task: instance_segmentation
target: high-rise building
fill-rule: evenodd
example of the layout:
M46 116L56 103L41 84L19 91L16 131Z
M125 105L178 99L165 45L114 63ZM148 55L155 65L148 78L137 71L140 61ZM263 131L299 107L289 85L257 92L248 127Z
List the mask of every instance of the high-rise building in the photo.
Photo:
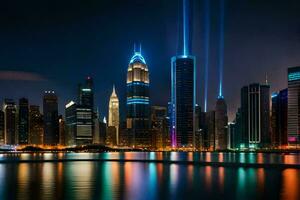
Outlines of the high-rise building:
M279 147L286 146L287 144L287 118L288 98L288 91L289 90L285 89L277 93L273 93L272 96L272 110L271 121L271 125L272 131L271 129L272 137L272 143L273 147Z
M215 130L216 132L215 125L216 125L215 120L215 111L212 110L205 113L205 123L204 140L204 146L206 150L216 150L216 145L215 140L216 142Z
M94 140L90 140L90 133L86 132L84 133L80 133L82 130L87 131L87 130L91 123L92 131L92 135L94 135L95 130L94 119L96 115L94 112L94 89L93 80L91 77L87 77L84 84L79 84L79 91L78 98L77 111L81 113L86 113L89 117L80 117L81 119L79 121L84 124L83 129L78 129L77 134L77 136L82 135L81 139L77 138L76 140L76 144L82 143L83 141L83 144L92 144ZM92 115L90 119L89 115Z
M217 100L215 110L215 136L216 150L225 150L227 149L228 139L227 124L228 126L227 107L225 100L221 95Z
M100 144L100 124L99 113L98 108L97 110L94 117L94 129L93 140L93 144Z
M4 102L3 106L4 116L4 128L5 144L12 145L18 144L17 143L17 108L15 102L11 99L5 99Z
M4 143L4 113L1 109L0 111L0 145L3 145Z
M168 135L167 116L167 108L162 106L152 106L151 109L151 120L152 138L152 147L157 149L166 148L168 144Z
M99 138L100 144L105 145L106 138L107 132L107 125L106 120L101 121L100 119L99 121Z
M150 147L151 143L151 138L149 130L150 123L149 120L150 111L149 102L149 73L147 65L145 60L141 53L141 49L139 52L135 51L129 63L127 74L127 115L126 120L128 133L131 146L140 147Z
M69 145L81 145L92 144L93 140L93 123L92 118L93 114L91 109L81 105L77 105L75 102L71 101L65 107L65 112L66 134L66 144Z
M242 137L242 141L241 145L245 147L253 148L262 147L266 147L270 145L271 141L269 125L270 125L270 86L267 84L263 84L255 83L248 86L244 86L241 90L241 114L242 122L241 126Z
M22 99L19 99L19 104L18 121L18 130L19 134L18 135L18 143L21 144L28 144L29 126L29 108L28 99L24 98L20 98Z
M59 142L59 128L58 109L58 99L54 91L45 91L43 99L43 114L44 120L43 118L44 126L44 138L43 136L44 141L44 145L57 145Z
M172 57L171 62L171 98L173 107L171 121L171 134L172 148L177 147L179 148L184 147L193 148L195 140L195 112L196 90L195 81L196 77L195 62L195 57L188 55L184 55L182 56L178 56Z
M300 144L300 103L299 99L300 93L300 66L296 66L298 67L292 67L288 68L288 112L287 110L288 116L287 120L288 122L288 126L287 130L288 138L288 145L291 146L296 146Z
M119 143L119 127L120 123L119 114L119 101L117 95L115 91L115 87L113 85L113 89L112 93L110 97L109 104L109 109L108 113L109 115L108 122L108 126L110 127L114 127L116 128L111 130L115 130L115 136L112 136L115 138L116 144L117 146Z
M58 119L59 117L59 144L61 145L65 145L65 135L66 137L65 130L65 120L64 120L62 115L59 115Z
M39 106L35 105L30 105L29 112L29 144L36 145L42 145L43 143L44 130L43 117L41 113L40 114Z
M93 79L91 77L87 77L84 84L79 84L78 90L79 88L78 101L79 105L86 107L92 110L94 109L94 98Z

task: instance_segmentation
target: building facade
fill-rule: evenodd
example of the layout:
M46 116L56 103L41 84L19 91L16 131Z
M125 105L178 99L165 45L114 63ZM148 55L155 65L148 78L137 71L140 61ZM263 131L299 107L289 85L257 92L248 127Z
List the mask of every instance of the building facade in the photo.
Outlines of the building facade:
M272 96L272 108L271 123L272 143L273 147L282 147L287 145L287 117L288 97L288 91L289 90L285 89L277 93L273 93Z
M46 145L55 145L59 144L59 128L58 109L58 99L54 91L45 91L43 99L43 113L44 131L44 135L43 140L44 138L43 144Z
M19 144L23 144L24 145L28 144L29 128L29 106L28 99L24 98L20 98L22 99L19 99L18 118L18 138Z
M5 143L4 138L5 138L4 135L5 131L4 130L4 113L1 109L0 112L0 145L3 145Z
M178 56L172 57L171 62L171 101L172 105L171 128L171 142L173 148L195 148L195 123L196 85L196 78L195 57L191 56L184 56Z
M14 145L18 143L17 126L17 108L15 102L11 99L5 99L4 102L3 106L4 116L4 128L5 144L12 145Z
M266 147L270 146L271 142L270 129L270 86L266 84L253 83L248 86L244 86L241 90L241 103L242 131L241 129L242 135L242 142L241 144L247 148L251 148Z
M29 144L34 145L41 145L43 144L44 130L43 116L42 115L40 112L39 106L35 105L30 105L29 110Z
M167 122L168 124L167 117L167 108L162 106L152 106L151 109L151 129L153 134L152 135L152 147L158 149L165 149L168 145L169 138L168 129Z
M119 131L120 120L119 113L119 101L117 95L115 91L115 87L113 85L113 90L111 95L110 97L109 104L109 108L108 115L109 113L108 122L108 126L111 127L115 127L115 129L110 129L112 130L116 131L115 132L112 137L114 137L115 145L119 145L120 136Z
M215 130L216 150L225 150L227 149L228 139L228 131L227 129L228 125L227 106L227 105L224 98L221 95L217 100L215 110Z
M293 147L299 145L300 141L300 89L300 66L296 66L298 67L292 67L288 68L288 112L287 110L288 116L288 120L287 118L288 124L287 130L288 138L288 145Z
M135 51L129 63L127 74L127 108L126 125L128 133L130 146L139 147L146 147L146 148L151 146L151 138L149 130L150 123L149 118L150 113L149 100L149 72L148 67L144 58L140 52Z

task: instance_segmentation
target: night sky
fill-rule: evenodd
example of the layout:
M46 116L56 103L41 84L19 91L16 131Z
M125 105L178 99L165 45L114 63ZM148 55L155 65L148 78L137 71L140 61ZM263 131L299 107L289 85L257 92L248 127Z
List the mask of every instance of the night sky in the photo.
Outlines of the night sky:
M170 93L170 58L177 53L178 45L178 30L181 12L181 2L177 0L102 0L89 1L85 0L61 1L19 1L12 0L0 2L0 99L27 97L31 104L41 105L43 91L51 89L55 90L59 97L60 113L64 115L64 106L68 101L77 99L77 84L83 81L86 76L94 77L95 89L95 101L100 111L101 116L107 115L109 97L112 91L112 86L114 83L121 103L121 116L125 114L126 75L128 63L133 53L133 43L142 43L142 52L149 68L150 74L151 105L167 105ZM225 0L224 87L223 93L228 105L228 110L231 120L240 103L240 88L244 85L256 82L264 82L266 72L271 86L271 92L287 87L286 72L287 67L300 65L300 1L294 0ZM203 106L204 62L204 24L204 1L194 0L192 4L193 15L192 38L192 54L196 56L197 61L198 87L197 101ZM213 110L218 91L218 70L217 66L219 39L219 0L211 0L211 13L210 56L208 102L208 108Z

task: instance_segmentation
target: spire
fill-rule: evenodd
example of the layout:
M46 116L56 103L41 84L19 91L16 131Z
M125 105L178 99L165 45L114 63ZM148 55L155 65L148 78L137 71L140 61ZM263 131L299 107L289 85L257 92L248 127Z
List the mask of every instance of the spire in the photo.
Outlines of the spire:
M268 76L266 72L265 77L265 84L268 85L269 84L268 81Z
M112 94L115 95L116 95L115 90L115 85L113 83L113 90Z

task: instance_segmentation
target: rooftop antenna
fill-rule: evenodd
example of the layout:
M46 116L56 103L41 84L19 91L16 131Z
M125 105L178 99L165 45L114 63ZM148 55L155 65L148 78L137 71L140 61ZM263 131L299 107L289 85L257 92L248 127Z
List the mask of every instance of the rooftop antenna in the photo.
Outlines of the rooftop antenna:
M268 85L268 76L266 72L265 77L265 84Z

